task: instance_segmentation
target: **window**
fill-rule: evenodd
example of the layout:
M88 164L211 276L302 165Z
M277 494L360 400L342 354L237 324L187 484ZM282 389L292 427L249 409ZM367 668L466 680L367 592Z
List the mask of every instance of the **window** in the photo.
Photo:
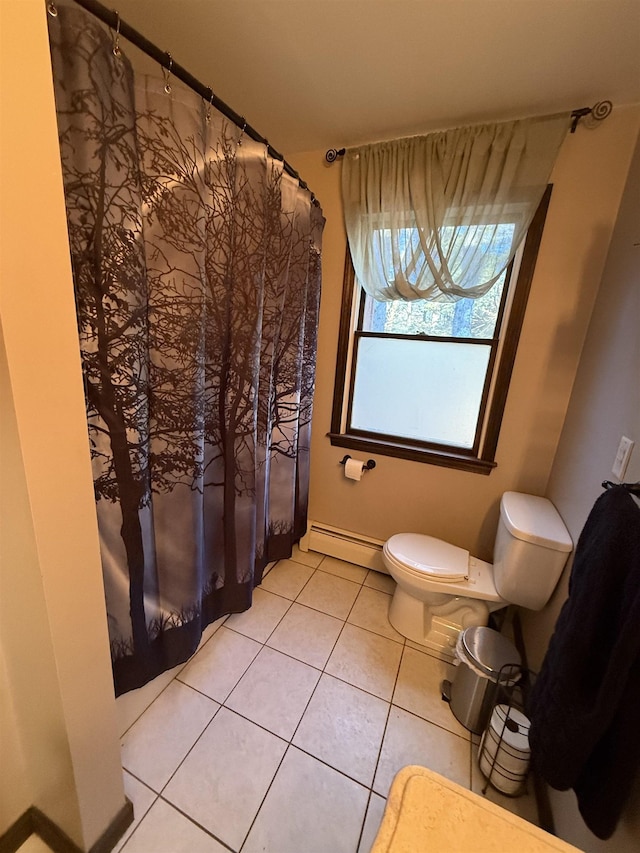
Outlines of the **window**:
M523 318L551 191L548 186L520 252L495 285L480 299L461 299L456 302L408 301L377 302L357 285L348 249L345 276L338 357L330 438L333 445L489 474L493 467L499 432ZM503 247L508 251L514 231L514 223L499 223Z

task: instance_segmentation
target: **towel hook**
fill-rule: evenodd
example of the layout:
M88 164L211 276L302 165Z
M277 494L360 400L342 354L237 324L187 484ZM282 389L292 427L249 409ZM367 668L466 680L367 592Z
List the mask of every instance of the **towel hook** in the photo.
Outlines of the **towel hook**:
M640 496L640 482L632 483L616 483L607 480L602 482L602 487L605 489L620 488L624 489L633 495Z

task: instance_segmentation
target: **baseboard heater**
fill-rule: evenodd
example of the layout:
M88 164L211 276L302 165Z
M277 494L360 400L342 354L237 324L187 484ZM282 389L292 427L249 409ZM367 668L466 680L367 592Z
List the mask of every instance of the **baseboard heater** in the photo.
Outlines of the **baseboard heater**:
M385 541L379 540L314 521L309 521L306 534L300 541L299 546L302 551L314 551L387 574L389 573L384 564L382 557L382 548Z

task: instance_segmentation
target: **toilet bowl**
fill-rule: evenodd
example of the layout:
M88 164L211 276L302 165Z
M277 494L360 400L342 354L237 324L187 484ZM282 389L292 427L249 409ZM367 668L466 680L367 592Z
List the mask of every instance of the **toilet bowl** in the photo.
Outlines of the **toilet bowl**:
M383 561L397 584L389 611L389 620L398 632L447 660L452 660L459 633L467 627L487 626L490 613L511 604L517 604L535 610L542 609L551 595L573 546L569 533L553 504L545 498L507 491L501 498L500 515L492 564L471 556L468 551L428 535L413 533L394 534L383 546Z

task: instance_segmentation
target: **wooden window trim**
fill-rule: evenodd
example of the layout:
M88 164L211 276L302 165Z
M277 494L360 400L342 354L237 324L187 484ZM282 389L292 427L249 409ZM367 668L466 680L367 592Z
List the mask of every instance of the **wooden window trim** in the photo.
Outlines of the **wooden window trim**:
M501 426L518 345L553 186L548 185L527 233L495 381L495 386L488 413L488 383L483 396L480 413L478 434L473 448L468 451L416 442L405 442L389 437L352 431L345 433L340 432L346 381L346 366L353 329L351 322L355 283L355 274L348 247L346 253L331 424L328 435L332 445L363 452L389 456L488 475L496 466L495 458ZM482 427L487 424L480 454L477 448ZM490 367L493 371L494 350Z

